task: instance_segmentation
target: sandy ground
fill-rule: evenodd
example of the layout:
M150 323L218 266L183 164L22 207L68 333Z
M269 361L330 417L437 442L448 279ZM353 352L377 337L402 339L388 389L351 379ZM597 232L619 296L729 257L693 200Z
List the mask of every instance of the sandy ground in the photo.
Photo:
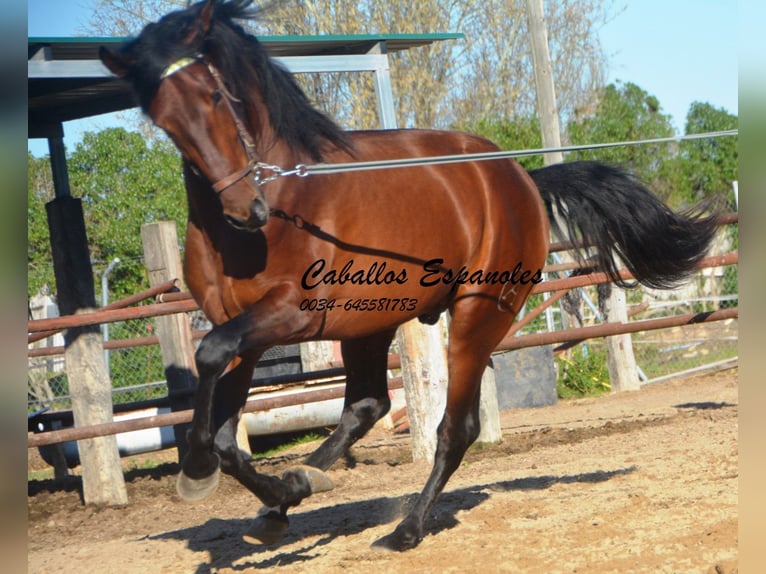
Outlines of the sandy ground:
M337 488L312 497L292 511L289 534L273 547L249 545L241 537L260 505L248 492L226 476L214 496L196 506L181 502L174 491L176 465L170 462L150 470L135 469L136 460L126 460L130 506L118 509L95 509L81 506L78 478L61 485L42 480L29 482L28 571L32 573L235 573L267 569L318 574L341 572L548 572L732 573L737 571L738 425L738 370L655 384L638 392L562 402L552 407L502 412L503 443L472 448L434 509L425 539L416 549L400 554L371 551L369 544L392 529L423 484L429 469L411 462L408 437L376 429L328 472ZM260 463L263 471L276 474L306 451L306 446ZM173 450L153 456L174 460Z

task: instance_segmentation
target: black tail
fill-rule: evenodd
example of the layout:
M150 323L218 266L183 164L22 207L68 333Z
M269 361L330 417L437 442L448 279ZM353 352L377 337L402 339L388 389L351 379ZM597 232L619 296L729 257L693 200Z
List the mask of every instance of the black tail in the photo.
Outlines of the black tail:
M595 247L598 252L594 255L597 270L605 271L615 283L624 287L635 286L619 279L615 252L638 282L649 287L663 289L673 288L690 276L699 260L704 257L717 228L717 215L705 216L706 206L702 205L680 214L674 213L633 176L613 166L591 161L581 161L554 165L529 172L544 200L553 229L560 236L574 240L580 238L587 247ZM568 227L564 236L554 213L554 207Z

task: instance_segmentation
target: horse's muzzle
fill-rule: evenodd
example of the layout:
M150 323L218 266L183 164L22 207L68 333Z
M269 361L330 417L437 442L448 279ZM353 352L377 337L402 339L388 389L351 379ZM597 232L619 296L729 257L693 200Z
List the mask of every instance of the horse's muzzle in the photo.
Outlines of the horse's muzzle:
M252 232L257 230L264 226L268 222L269 214L269 206L264 197L257 197L251 202L249 217L245 219L226 214L224 216L229 225L238 230Z

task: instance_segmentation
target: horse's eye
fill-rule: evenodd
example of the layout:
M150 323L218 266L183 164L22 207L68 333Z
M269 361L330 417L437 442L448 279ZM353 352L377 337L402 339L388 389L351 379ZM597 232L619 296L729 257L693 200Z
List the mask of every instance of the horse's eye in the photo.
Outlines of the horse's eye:
M222 94L221 94L220 90L216 90L213 94L212 100L213 100L214 105L218 105L222 98Z

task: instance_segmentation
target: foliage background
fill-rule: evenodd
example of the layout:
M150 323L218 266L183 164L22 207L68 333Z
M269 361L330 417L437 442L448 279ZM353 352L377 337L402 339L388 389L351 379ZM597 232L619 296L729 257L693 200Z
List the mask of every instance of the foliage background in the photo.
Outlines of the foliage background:
M139 133L120 128L110 128L97 133L87 133L68 158L70 185L74 196L82 198L88 236L95 275L100 275L111 260L118 256L121 261L110 276L110 289L113 299L121 298L148 287L148 278L143 265L143 252L140 233L141 224L169 219L178 223L180 240L185 236L186 200L183 186L180 156L166 139L147 140ZM49 158L36 158L28 154L28 292L31 297L36 293L55 290L48 229L44 204L54 197ZM99 284L95 293L101 292Z

